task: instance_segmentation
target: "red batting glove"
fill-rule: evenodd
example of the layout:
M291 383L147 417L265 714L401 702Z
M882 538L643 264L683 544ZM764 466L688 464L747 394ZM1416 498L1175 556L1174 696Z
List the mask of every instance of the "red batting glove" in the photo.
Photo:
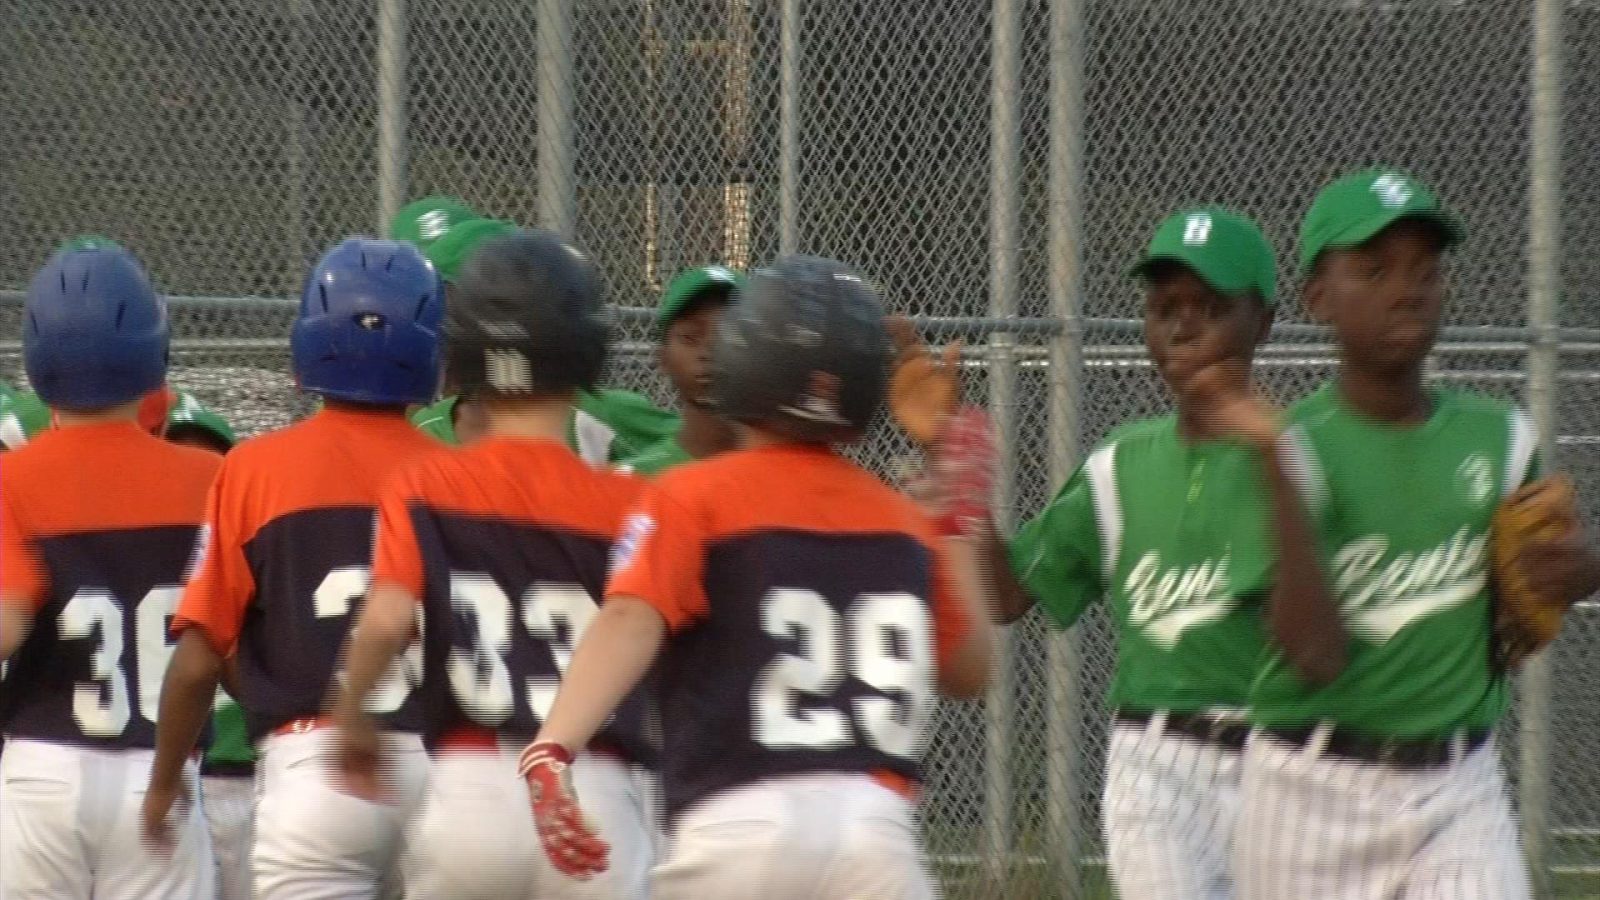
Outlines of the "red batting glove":
M609 846L597 836L585 819L572 789L570 779L570 766L574 758L572 751L554 741L530 743L521 753L518 770L527 783L536 827L545 852L556 869L569 876L586 879L607 869Z
M947 536L970 535L993 518L991 509L998 467L998 450L992 422L983 410L974 406L961 406L947 421L936 444L930 452L931 477L938 485L937 492L944 500L943 512L934 520L941 534Z

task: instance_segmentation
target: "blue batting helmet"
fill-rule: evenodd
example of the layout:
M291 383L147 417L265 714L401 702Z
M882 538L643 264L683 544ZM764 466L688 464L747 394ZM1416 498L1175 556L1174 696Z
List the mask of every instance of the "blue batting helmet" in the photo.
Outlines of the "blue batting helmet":
M401 405L431 401L440 382L440 330L445 304L442 284L434 268L415 247L405 242L350 238L326 253L307 278L291 339L294 371L302 388L329 398L376 405Z
M139 261L128 251L115 245L58 251L35 275L26 294L23 333L25 370L36 393L51 407L73 410L98 410L139 399L165 382L170 331L165 303L156 293Z

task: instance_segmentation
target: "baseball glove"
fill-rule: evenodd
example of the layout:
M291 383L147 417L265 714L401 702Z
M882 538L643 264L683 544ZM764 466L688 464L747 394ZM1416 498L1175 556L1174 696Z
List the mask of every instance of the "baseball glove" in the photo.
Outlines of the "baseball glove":
M1493 514L1491 536L1491 566L1495 590L1495 632L1497 659L1503 668L1510 669L1557 637L1568 605L1564 598L1544 596L1531 587L1520 557L1530 543L1558 538L1579 527L1574 487L1569 478L1557 474L1527 484L1508 497Z
M888 391L889 410L894 421L919 445L926 447L936 444L946 423L957 408L960 395L959 372L960 344L950 344L938 356L923 342L908 319L897 316L890 319L888 325L897 353Z

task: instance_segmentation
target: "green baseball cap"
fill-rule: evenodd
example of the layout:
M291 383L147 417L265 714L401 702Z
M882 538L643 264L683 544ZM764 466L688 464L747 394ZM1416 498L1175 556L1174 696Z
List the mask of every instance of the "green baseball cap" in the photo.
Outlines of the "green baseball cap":
M444 443L453 445L457 443L454 425L454 409L458 402L458 396L448 396L428 406L417 410L409 417L413 426Z
M703 293L713 289L718 289L730 293L743 286L745 279L741 273L722 265L710 265L682 271L669 283L658 306L657 325L663 332L688 306Z
M198 399L188 392L178 391L177 398L168 413L168 427L179 426L191 426L202 429L223 441L230 447L238 442L237 436L227 421L218 414L200 403Z
M1165 219L1157 228L1146 250L1131 270L1130 275L1145 276L1153 265L1163 262L1175 262L1190 268L1213 289L1230 296L1254 290L1269 307L1275 302L1276 268L1273 252L1262 232L1250 219L1225 209L1214 207L1202 207L1180 211Z
M457 198L435 196L414 201L403 207L390 222L389 235L393 240L410 242L424 251L459 222L482 218L481 214Z
M425 256L432 262L444 281L454 283L466 261L483 242L491 238L515 232L519 227L513 223L503 220L478 218L459 222L423 250Z
M59 248L61 252L97 249L123 249L119 243L105 236L94 234L85 234L76 236L64 242Z
M1300 264L1302 272L1308 272L1322 252L1329 249L1341 249L1360 245L1400 219L1418 219L1431 223L1439 229L1447 249L1460 244L1466 237L1465 227L1457 216L1442 205L1432 190L1415 178L1389 169L1369 169L1341 177L1328 185L1317 195L1305 217L1300 230Z

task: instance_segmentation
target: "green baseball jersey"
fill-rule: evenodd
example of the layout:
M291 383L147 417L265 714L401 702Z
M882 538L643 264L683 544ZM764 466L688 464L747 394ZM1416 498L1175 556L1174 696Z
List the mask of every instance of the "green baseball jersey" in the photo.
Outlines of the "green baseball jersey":
M51 411L35 393L12 391L0 394L0 444L15 450L51 425ZM204 429L231 445L238 441L230 425L219 415L203 405L190 393L179 391L168 417L168 426L190 425Z
M662 439L676 434L681 424L677 414L657 408L644 396L628 391L608 389L598 389L592 392L580 392L572 425L569 432L569 441L581 457L594 463L618 462L637 455Z
M592 392L579 392L573 417L568 426L568 445L585 460L596 465L620 462L638 455L661 440L676 434L680 422L677 415L654 406L647 398L629 391L601 389ZM411 421L420 429L446 443L457 443L453 421L454 396L412 413Z
M1268 499L1257 452L1234 441L1188 442L1179 437L1175 415L1124 426L1094 450L1046 509L1022 527L1010 545L1011 566L1054 624L1068 628L1092 601L1104 596L1116 627L1117 662L1108 697L1111 706L1133 709L1186 711L1243 709L1266 643L1259 599L1270 589L1273 558Z
M13 450L25 445L31 438L49 427L51 420L50 410L35 393L27 391L16 391L0 398L0 443Z
M694 457L681 446L676 433L663 438L640 453L623 461L622 468L642 475L653 476L680 465L694 461Z
M205 754L205 762L212 766L237 766L251 763L256 760L254 749L249 741L244 713L238 704L219 693L217 702L213 712L211 742Z
M1290 468L1306 499L1350 641L1348 666L1332 684L1316 690L1303 683L1277 653L1267 659L1251 696L1258 724L1288 726L1325 721L1379 737L1438 737L1463 727L1489 727L1499 720L1509 703L1506 680L1491 670L1489 534L1491 518L1500 500L1536 474L1535 432L1527 415L1507 404L1466 393L1435 391L1432 414L1422 425L1398 426L1370 420L1349 407L1331 383L1293 407L1286 439Z

